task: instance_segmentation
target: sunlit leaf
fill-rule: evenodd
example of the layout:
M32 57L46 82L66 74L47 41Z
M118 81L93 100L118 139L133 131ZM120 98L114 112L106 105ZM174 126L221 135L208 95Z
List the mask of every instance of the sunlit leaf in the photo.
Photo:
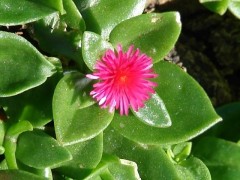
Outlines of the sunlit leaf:
M69 73L59 82L54 93L53 102L53 112L55 128L56 135L58 140L65 145L69 144L73 144L91 139L99 134L108 126L111 121L113 117L114 113L109 113L107 109L101 109L95 102L90 95L90 93L92 86L90 80L83 75L79 73Z
M1 74L0 81L0 97L4 97L11 96L18 94L32 88L36 87L45 82L47 78L51 76L55 72L55 67L49 62L46 59L40 52L25 39L12 33L8 33L6 32L0 31L0 70Z
M59 144L55 139L41 131L37 130L39 131L27 132L23 133L19 138L17 147L16 154L17 159L21 161L23 163L31 167L43 169L49 167L53 168L58 166L64 162L67 161L71 160L72 156L71 155L67 149L59 145Z
M159 128L150 126L138 120L131 112L128 117L121 116L115 113L114 119L111 124L119 133L130 139L141 143L152 144L168 144L179 143L190 139L198 135L221 120L221 119L216 113L209 99L206 94L200 86L200 85L178 66L170 63L161 61L163 62L156 63L153 70L160 75L156 79L158 85L156 91L163 101L167 109L172 121L172 126L165 128Z
M163 59L167 54L174 46L179 36L181 30L181 26L180 15L178 12L168 12L166 13L153 13L145 14L132 18L128 20L124 21L116 26L113 30L110 35L110 42L115 46L121 44L125 50L132 44L136 47L140 49L141 52L145 53L152 58L155 63Z
M145 104L143 108L140 108L136 113L134 110L132 111L135 116L140 120L148 125L156 127L167 127L171 126L171 119L166 108L164 103L157 93L154 93L151 97Z
M83 35L82 44L82 52L84 61L90 70L93 70L95 64L97 60L99 60L104 54L107 49L112 49L113 51L113 48L111 44L103 39L102 38L101 36L95 33L91 32L85 31Z
M138 15L142 14L145 4L146 0L127 0L129 1L121 0L110 0L112 1L106 0L90 1L88 0L74 0L78 8L82 14L86 23L87 30L92 31L99 34L104 38L107 39L109 34L114 27L119 23L125 20Z
M43 3L38 1L20 0L15 1L11 0L1 0L0 3L0 25L8 25L6 26L13 25L18 25L27 23L32 22L45 17L51 14L56 13L57 13L57 9L54 9L52 5L49 4L50 1ZM61 0L56 0L55 3L56 5L58 1L61 5Z

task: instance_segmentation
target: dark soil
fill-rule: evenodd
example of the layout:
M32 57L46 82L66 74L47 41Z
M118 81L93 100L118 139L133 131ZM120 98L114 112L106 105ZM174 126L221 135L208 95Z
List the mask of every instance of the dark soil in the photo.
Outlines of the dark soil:
M180 60L186 68L188 73L194 77L198 81L208 94L214 106L221 106L221 105L240 100L240 24L240 19L235 18L229 11L222 16L213 13L206 9L196 0L191 0L191 5L188 0L173 0L175 1L168 2L162 5L155 4L151 4L151 8L158 12L171 11L179 11L181 15L183 25L181 34L175 49L175 54L180 57ZM178 58L174 57L172 61L178 61Z

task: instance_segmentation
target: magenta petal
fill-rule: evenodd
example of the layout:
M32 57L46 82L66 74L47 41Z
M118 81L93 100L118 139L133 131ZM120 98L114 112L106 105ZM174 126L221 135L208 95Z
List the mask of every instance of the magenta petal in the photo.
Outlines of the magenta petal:
M105 54L101 59L96 62L95 68L95 72L92 74L87 74L86 77L90 79L98 79L98 82L93 85L93 89L89 94L98 101L101 108L109 108L109 112L113 112L115 108L120 110L120 115L128 115L129 107L136 111L144 106L144 102L150 98L152 93L155 93L154 87L158 85L154 82L152 82L149 80L158 76L151 69L153 65L152 59L145 54L141 54L139 49L134 50L134 45L130 46L127 52L123 52L121 45L117 45L117 53L111 50L107 50Z

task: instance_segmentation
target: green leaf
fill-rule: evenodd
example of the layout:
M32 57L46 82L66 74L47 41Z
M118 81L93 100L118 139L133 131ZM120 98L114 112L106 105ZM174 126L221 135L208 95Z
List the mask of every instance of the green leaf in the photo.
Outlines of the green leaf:
M132 18L128 20L124 21L116 26L113 30L110 35L110 42L115 46L121 44L125 50L132 44L141 50L141 52L145 53L149 56L152 57L154 62L157 62L163 59L174 46L179 36L181 30L181 26L180 15L178 12L169 12L165 13L153 13L145 14Z
M239 131L240 123L239 119L240 115L240 102L236 102L234 103L226 104L226 105L219 107L216 110L218 114L222 117L223 121L210 129L207 133L208 135L215 136L228 140L236 142L237 141L240 139L240 135Z
M189 156L191 152L192 143L190 142L184 142L182 143L181 143L170 146L170 148L167 148L167 153L170 158L175 162L178 163L187 159L188 155Z
M25 171L19 170L0 170L0 179L9 180L27 180L25 179L34 180L46 180L46 178L39 176L33 174Z
M47 6L47 3L43 4L38 2L26 0L19 0L15 1L11 0L1 0L0 3L0 13L1 11L0 18L0 25L8 26L13 25L19 25L35 21L54 13L58 13L56 12L58 11L49 6Z
M81 168L90 169L92 169L96 167L100 161L102 156L103 148L103 137L102 132L101 134L90 140L77 143L72 145L64 146L71 154L73 158L72 159L71 161L65 163L64 166L71 165L76 165Z
M73 158L72 160L65 163L60 167L56 169L59 173L75 179L83 179L83 177L90 173L91 169L94 169L99 163L102 157L103 147L103 137L102 132L101 134L92 139L91 139L87 141L77 143L72 145L64 146L71 153Z
M230 0L229 5L229 7L228 7L231 12L238 18L240 19L240 1L238 0Z
M206 164L209 169L212 176L212 179L224 180L229 179L238 179L240 175L240 147L238 144L228 141L221 139L210 137L205 137L200 140L194 147L194 152L193 150L194 155L198 157Z
M143 11L145 6L145 0L127 0L129 1L121 0L110 0L112 1L106 0L90 1L88 0L74 0L75 3L83 16L86 23L87 30L92 31L101 35L104 39L108 38L109 34L114 27L121 22L132 17L142 14Z
M0 146L0 155L4 154L5 150L6 149L2 146Z
M142 179L190 179L195 179L210 180L211 178L210 174L206 166L198 159L194 157L191 157L186 160L185 159L177 163L171 160L164 151L163 149L158 146L151 146L144 144L139 144L129 140L125 138L119 134L114 130L108 127L104 132L104 152L108 154L115 154L121 158L130 160L135 162L138 166L138 171ZM175 145L175 148L178 147L178 150L175 149L174 152L180 150L179 145ZM187 174L189 176L184 176ZM177 152L174 153L178 154Z
M82 33L83 33L86 28L85 25L85 23L81 15L76 6L72 0L63 0L64 7L66 11L66 13L63 17L64 21L68 24L67 25L73 29L78 30Z
M137 169L137 164L135 162L127 160L121 159L120 159L118 163L111 163L108 167L108 169L110 173L113 177L113 179L124 179L133 180L140 179ZM102 174L101 177L103 176Z
M16 152L16 156L18 160L27 165L34 168L43 169L47 167L54 168L60 165L64 162L71 160L72 156L71 155L67 149L59 145L59 144L55 139L50 136L39 130L36 130L32 132L26 132L22 134L21 135L18 139L18 143Z
M157 93L154 93L151 97L146 103L145 101L145 105L142 109L141 107L136 113L134 110L132 111L135 116L141 121L146 124L155 127L167 127L171 126L171 120L167 110L164 103Z
M94 180L100 177L100 179L107 179L111 180L118 179L126 179L133 180L140 179L139 175L137 171L137 166L134 162L122 159L116 158L118 157L107 156L103 156L102 160L98 166L93 170L93 172L83 179L88 180Z
M5 132L5 126L2 120L0 118L0 147L3 143Z
M28 166L24 164L19 161L17 161L18 167L21 170L26 171L30 173L32 173L39 176L43 177L49 180L52 180L52 172L50 168L48 167L43 169L39 169L31 167Z
M119 133L130 139L141 143L152 144L172 144L186 141L200 134L221 120L221 119L216 113L212 106L210 101L206 94L197 82L194 80L178 66L170 63L161 61L161 62L155 64L154 71L159 75L156 79L158 85L155 89L158 94L162 99L167 109L172 121L172 126L167 128L160 128L149 126L143 123L130 113L128 117L121 116L116 113L111 124Z
M1 74L0 83L0 97L4 97L11 96L15 95L40 85L46 81L46 79L52 75L55 68L51 63L46 60L44 56L37 51L34 46L33 46L27 41L23 38L14 34L0 31L0 70Z
M64 0L33 0L31 1L36 1L36 3L44 4L45 5L54 9L58 10L61 14L65 13L63 6L63 2L62 1Z
M201 3L207 8L212 11L221 15L223 15L226 11L228 7L229 0L199 0L200 2Z
M13 122L21 121L25 120L30 122L33 126L34 127L40 127L45 125L51 121L52 121L53 116L52 115L52 99L54 90L57 83L59 79L59 75L55 75L47 79L47 81L43 84L37 87L27 91L15 96L10 97L0 98L0 103L4 108L5 109L10 121Z
M157 146L149 146L145 144L139 144L129 140L120 135L120 134L110 127L104 131L104 153L110 154L114 154L122 159L126 159L132 161L136 163L138 167L138 171L142 179L179 179L179 176L172 162L163 150L163 149Z
M83 75L78 73L69 73L59 82L55 90L53 100L53 114L54 118L55 130L57 138L61 143L65 145L69 144L73 144L91 139L99 134L108 126L112 119L114 114L113 113L109 113L107 109L101 109L98 105L94 104L95 102L90 95L90 91L92 87L90 80Z
M6 159L5 159L1 161L0 164L0 173L1 171L2 170L7 170L8 168L6 161Z
M6 162L9 169L18 169L18 167L15 154L16 150L16 143L19 135L24 132L27 131L32 131L33 129L32 124L27 121L21 121L17 123L10 126L11 127L7 130L4 141L5 153Z
M83 59L86 64L90 70L93 70L96 62L98 60L102 57L107 49L112 49L113 51L113 48L111 44L103 39L102 38L101 36L95 33L91 32L85 31L83 35L82 44L82 49Z
M68 59L76 61L80 67L80 68L84 69L84 65L81 54L81 42L82 34L77 30L78 31L74 30L67 31L68 29L66 26L66 22L63 20L70 21L66 16L63 16L59 17L58 15L54 14L38 21L33 23L31 29L32 27L31 31L33 32L32 36L38 41L40 48L54 56L62 57L62 56ZM72 24L73 22L69 23Z
M182 178L180 179L189 180L197 179L200 180L211 180L211 175L208 169L204 163L200 160L199 159L194 157L191 157L186 160L181 162L181 163L175 165L176 169L177 170L179 175Z

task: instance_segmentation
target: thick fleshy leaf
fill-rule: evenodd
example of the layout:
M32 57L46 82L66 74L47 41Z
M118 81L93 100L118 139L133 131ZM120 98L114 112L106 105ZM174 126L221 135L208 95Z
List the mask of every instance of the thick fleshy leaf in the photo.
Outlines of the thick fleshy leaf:
M201 3L207 8L212 11L221 15L223 15L226 11L228 7L229 0L200 0L200 4Z
M0 170L7 170L8 168L7 164L5 159L1 161L0 164Z
M18 166L19 170L28 171L26 172L32 173L39 176L43 177L50 180L51 178L52 180L52 173L51 168L48 167L43 169L39 169L28 166L24 164L20 161L17 161Z
M130 139L141 143L152 144L170 144L179 143L190 139L200 134L221 120L221 119L216 113L212 106L210 101L206 94L200 86L200 85L178 66L170 63L161 61L161 62L155 64L154 71L159 75L156 79L158 85L155 89L158 94L162 99L167 109L172 121L172 126L165 128L159 128L146 125L137 119L133 114L129 114L128 118L121 116L116 113L111 124L118 132Z
M53 112L55 128L57 139L63 144L73 144L91 139L99 134L108 126L111 121L113 117L114 113L109 113L107 109L101 109L98 105L94 104L95 102L90 95L90 91L92 86L90 80L83 75L78 73L69 73L59 82L55 90L53 100Z
M0 25L10 26L11 25L18 25L27 23L35 21L51 14L56 13L57 13L57 10L52 8L48 3L49 1L45 3L39 2L39 1L19 0L15 1L11 0L1 0L0 3ZM61 1L62 0L57 0L56 3Z
M36 175L25 171L19 170L0 170L0 179L7 180L24 180L28 179L31 180L29 179L36 180L46 180L46 178L39 176Z
M110 42L116 47L119 43L123 46L125 50L132 44L141 50L141 52L145 53L149 56L152 57L154 62L161 61L174 46L179 36L181 30L181 26L180 15L178 12L168 12L166 13L153 13L145 14L132 18L128 20L124 21L116 26L113 30L110 35Z
M5 132L5 126L2 120L0 118L0 147L3 143Z
M17 159L21 161L23 163L31 167L42 169L49 167L54 168L58 166L64 162L71 160L72 156L71 155L67 149L59 145L59 144L55 139L50 136L39 130L36 130L32 132L26 132L22 134L21 135L18 139L18 143L17 147L16 154Z
M66 13L63 17L64 21L66 22L69 27L75 30L79 30L82 34L83 32L84 31L86 27L85 28L85 23L81 15L73 1L74 0L63 0L64 8L66 11Z
M125 159L130 160L136 163L138 167L138 171L142 179L179 179L179 175L175 169L174 165L170 159L166 154L162 148L155 146L149 146L145 144L139 144L131 141L127 139L122 136L117 132L109 126L104 132L104 152L108 154L114 154L121 158L121 159Z
M120 159L116 157L103 156L102 160L98 166L86 177L83 179L88 180L94 180L99 178L100 176L100 179L107 179L111 180L118 179L139 180L140 178L137 170L137 166L136 163L128 160Z
M71 145L65 146L65 147L71 154L73 158L72 160L64 164L64 166L70 165L76 165L81 168L90 169L92 169L96 167L100 161L102 156L103 148L103 137L102 132L101 134L90 140L81 142Z
M136 180L140 180L140 177L137 170L137 164L135 162L127 160L122 159L121 158L119 163L113 163L108 166L109 171L111 175L112 175L114 179L121 179ZM103 176L102 174L101 177Z
M215 126L213 126L208 132L207 130L207 135L215 136L228 140L236 142L237 141L240 139L240 132L239 134L240 128L240 123L239 119L240 115L240 102L235 102L237 103L231 103L220 107L216 109L217 113L223 118L223 121Z
M4 147L0 145L0 155L1 155L5 152L5 148Z
M211 175L208 169L204 163L199 159L194 157L190 157L190 158L175 165L176 169L177 170L179 175L182 178L180 179L189 180L197 179L200 180L211 180Z
M60 77L57 74L47 79L47 81L43 84L37 87L27 91L15 96L9 97L0 98L0 103L4 108L5 109L10 121L13 122L21 121L26 120L30 122L33 126L34 127L40 127L45 125L51 121L52 121L52 99L54 90L57 83Z
M198 157L206 164L209 169L212 176L212 179L220 180L233 179L238 179L240 175L240 147L238 144L228 141L221 139L210 137L205 137L200 140L194 147L194 152L193 150L194 155Z
M21 121L17 123L10 126L7 131L5 137L4 141L5 153L4 152L5 156L6 162L9 169L18 169L17 161L16 158L15 154L17 145L16 143L18 139L18 136L22 133L26 131L32 131L33 129L32 124L27 121Z
M229 5L229 9L236 17L240 19L240 1L238 0L230 0Z
M186 179L192 180L190 179L210 180L211 178L210 174L206 166L198 159L194 157L191 157L186 160L185 159L179 162L173 162L167 155L161 147L157 146L149 146L145 144L139 144L131 141L125 138L119 134L114 130L109 128L104 131L104 152L108 154L115 154L121 158L128 159L134 161L138 166L138 170L140 175L142 179ZM174 149L175 148L179 145L175 145ZM183 176L188 175L190 176Z
M86 64L90 70L93 70L95 64L97 60L99 60L103 55L107 49L112 49L113 51L113 48L111 44L103 39L102 38L101 36L95 33L91 32L85 31L83 35L82 44L82 51L83 59Z
M11 96L15 95L32 88L38 86L46 81L46 79L52 75L55 68L51 63L47 61L43 55L39 53L35 47L31 45L28 41L21 37L12 33L8 33L6 32L0 31L0 70L1 74L0 81L0 97L4 97Z
M92 168L93 170L99 163L102 157L103 147L103 137L102 132L101 134L92 139L82 142L77 143L72 145L65 146L63 147L67 148L72 155L73 159L72 160L65 163L60 167L56 169L59 173L63 174L66 176L71 177L75 179L83 179L83 177L90 173Z
M46 5L48 7L50 7L57 10L62 14L65 13L62 0L31 0L36 2L38 3Z
M182 161L185 161L190 154L191 152L192 143L190 142L182 142L184 143L175 144L171 146L169 147L171 148L167 148L167 153L170 158L174 161L178 163Z
M151 126L156 127L167 127L171 126L171 119L166 108L164 103L157 93L154 93L148 101L146 102L145 103L144 107L139 109L137 112L133 111L132 111L136 117L144 123Z
M119 23L125 20L138 15L142 14L142 13L144 9L146 0L127 0L129 1L121 0L110 0L112 1L106 0L90 1L88 0L74 0L78 8L82 14L86 23L87 29L87 30L92 31L99 34L104 38L107 39L109 34L114 27Z
M70 20L64 16L59 16L55 14L33 23L31 27L32 27L32 32L34 32L33 37L38 41L40 48L54 56L62 56L66 58L66 59L70 59L75 61L79 64L80 68L84 69L85 65L82 59L81 52L81 41L82 35L81 33L82 29L76 30L71 30L72 24L76 21L72 22L69 22L71 24L70 29L69 27L70 31L65 31L69 29L67 28L66 30L66 24L65 19L67 22L70 21Z

